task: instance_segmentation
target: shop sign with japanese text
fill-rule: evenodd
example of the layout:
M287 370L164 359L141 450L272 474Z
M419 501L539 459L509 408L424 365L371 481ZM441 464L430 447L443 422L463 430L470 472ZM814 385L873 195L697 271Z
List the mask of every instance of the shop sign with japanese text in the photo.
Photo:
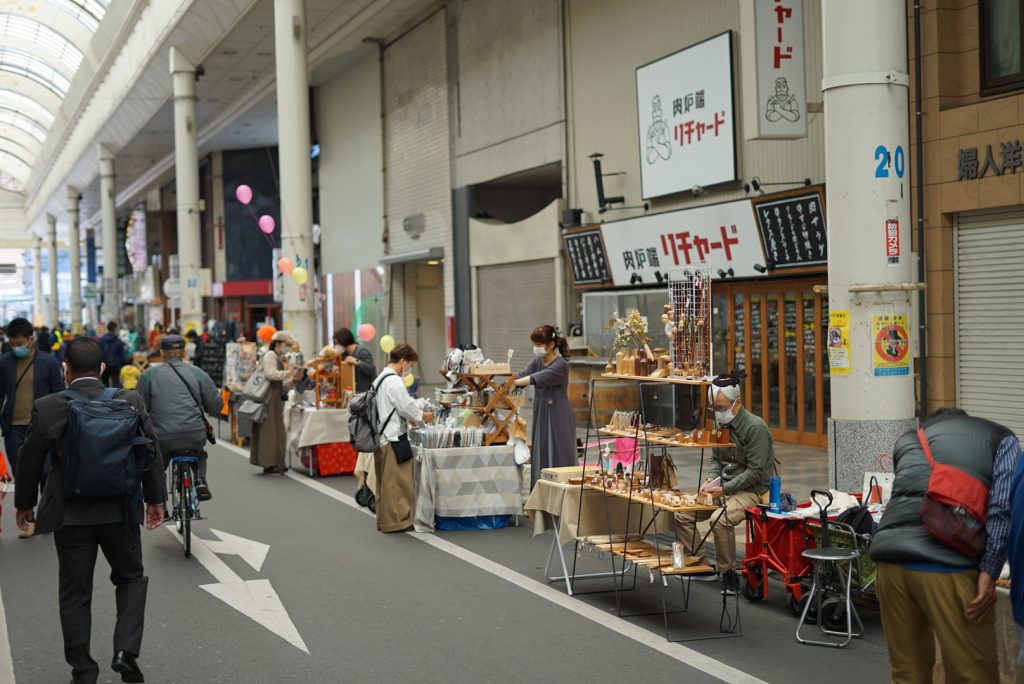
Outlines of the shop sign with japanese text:
M991 144L986 144L984 149L980 151L978 147L963 148L958 150L957 169L958 181L979 179L989 176L1000 176L1006 173L1014 173L1022 169L1024 165L1024 157L1020 139L998 143L996 151Z
M793 138L806 136L806 98L804 69L803 0L754 0L756 36L758 115L758 127L759 137Z
M668 273L674 269L708 261L714 278L718 270L733 270L732 277L750 277L762 275L754 266L764 267L765 257L750 201L732 202L646 216L604 224L602 228L603 242L613 282L617 286L641 285L666 282Z
M645 199L691 190L696 186L709 186L737 179L733 93L732 32L727 32L636 69L636 79L642 194Z

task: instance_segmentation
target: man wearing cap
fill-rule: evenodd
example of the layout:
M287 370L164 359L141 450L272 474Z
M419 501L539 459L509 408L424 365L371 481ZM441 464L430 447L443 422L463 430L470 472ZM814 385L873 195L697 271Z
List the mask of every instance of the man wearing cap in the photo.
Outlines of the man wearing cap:
M163 363L149 367L139 379L137 389L149 411L163 456L165 469L170 462L170 458L175 452L192 451L198 454L198 475L196 487L198 497L202 502L211 498L207 477L207 455L204 450L207 437L206 413L215 414L221 411L223 402L217 387L205 371L185 361L185 340L179 335L166 335L160 344Z
M703 488L723 507L712 513L706 511L675 514L675 532L677 540L682 544L687 555L698 555L697 543L699 539L696 524L699 520L711 519L717 563L723 579L725 594L734 594L738 588L735 527L745 521L745 509L756 506L767 491L774 461L773 441L768 427L762 419L746 410L742 405L740 386L742 376L734 371L730 374L717 376L709 389L708 401L713 406L716 422L719 426L730 430L730 440L736 447L713 448L710 468Z

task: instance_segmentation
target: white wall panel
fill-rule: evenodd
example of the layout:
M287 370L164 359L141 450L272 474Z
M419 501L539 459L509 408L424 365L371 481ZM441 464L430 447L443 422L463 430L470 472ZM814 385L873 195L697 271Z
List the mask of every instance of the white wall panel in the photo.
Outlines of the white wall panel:
M378 54L373 52L319 88L317 95L317 119L321 153L319 171L323 270L328 273L341 273L377 266L381 255L384 204L383 191L383 130L381 117L380 62Z

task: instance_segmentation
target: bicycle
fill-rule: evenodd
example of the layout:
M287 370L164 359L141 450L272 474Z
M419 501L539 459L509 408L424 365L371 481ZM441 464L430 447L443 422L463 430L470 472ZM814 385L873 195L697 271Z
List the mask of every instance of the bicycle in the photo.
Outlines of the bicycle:
M179 451L170 455L169 486L173 510L170 518L175 521L176 529L183 536L186 559L191 556L191 520L203 519L200 513L198 496L195 488L196 472L196 465L198 461L198 454L194 451Z

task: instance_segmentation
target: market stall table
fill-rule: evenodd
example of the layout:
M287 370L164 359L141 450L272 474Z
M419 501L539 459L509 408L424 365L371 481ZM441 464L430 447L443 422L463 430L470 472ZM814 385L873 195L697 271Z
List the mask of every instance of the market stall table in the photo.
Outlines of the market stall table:
M495 446L485 447L430 449L415 447L414 479L416 498L414 509L414 527L419 532L435 532L435 516L461 518L502 515L516 515L522 512L522 468L515 463L513 447Z
M348 415L347 409L317 409L311 406L291 405L286 410L286 447L288 466L292 467L293 458L302 462L303 450L309 449L307 471L310 476L326 475L353 472L355 465L355 453L349 444ZM339 449L333 445L340 445L340 458L342 462L330 467L320 463L314 452L317 448L332 447Z

